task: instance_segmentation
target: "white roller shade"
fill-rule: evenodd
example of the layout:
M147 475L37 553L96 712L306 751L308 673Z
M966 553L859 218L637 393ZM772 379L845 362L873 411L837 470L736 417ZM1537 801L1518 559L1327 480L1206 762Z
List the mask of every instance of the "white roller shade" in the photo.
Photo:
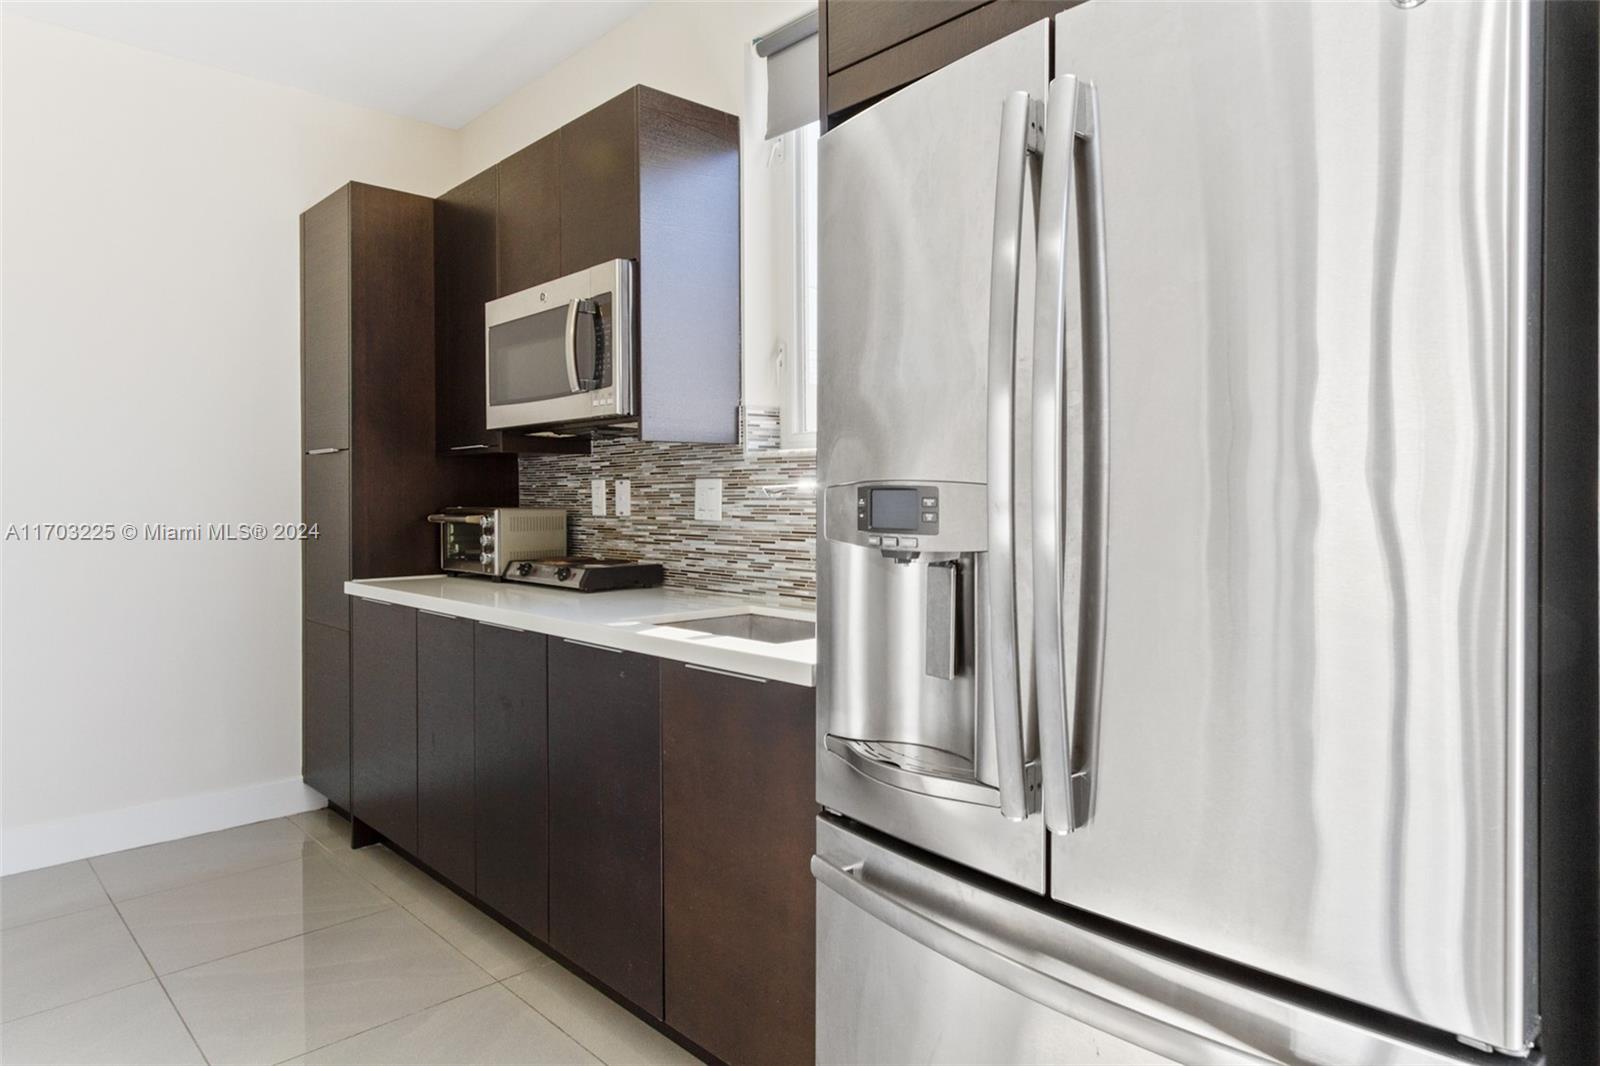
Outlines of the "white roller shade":
M766 136L770 139L817 120L819 116L819 60L816 13L812 12L755 41L756 53L766 59L767 117Z

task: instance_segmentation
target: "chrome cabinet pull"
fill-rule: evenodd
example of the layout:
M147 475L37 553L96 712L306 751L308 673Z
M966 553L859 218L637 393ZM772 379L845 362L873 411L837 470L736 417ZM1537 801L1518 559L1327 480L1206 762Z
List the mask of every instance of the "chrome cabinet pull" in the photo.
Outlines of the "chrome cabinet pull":
M686 662L682 664L688 669L763 684L767 683L767 678Z
M563 642L569 644L603 651L615 654L624 654L621 649L569 638L562 637Z
M1027 792L1024 782L1025 745L1016 592L1015 526L1016 510L1014 445L1020 264L1024 202L1030 159L1029 144L1039 144L1039 110L1027 91L1009 93L1002 106L992 250L988 348L987 520L989 549L977 558L975 582L982 591L985 636L984 661L992 707L1001 813L1017 822L1027 817Z
M318 456L339 453L348 449L340 447L328 447L308 450L304 454L308 456Z
M478 443L472 444L455 446L451 446L448 450L452 452L457 452L486 449L491 448L490 444Z

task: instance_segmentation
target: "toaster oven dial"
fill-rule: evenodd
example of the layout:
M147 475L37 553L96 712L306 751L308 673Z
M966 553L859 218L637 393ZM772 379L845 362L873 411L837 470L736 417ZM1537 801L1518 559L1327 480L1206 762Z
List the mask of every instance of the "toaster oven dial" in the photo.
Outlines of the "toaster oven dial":
M482 548L486 550L491 548L494 542L492 534L485 532L480 537L480 544Z
M567 581L572 575L572 571L570 567L562 566L556 570L555 576L558 581Z
M487 565L493 561L493 554L487 551L485 551L480 553L479 558L480 563Z

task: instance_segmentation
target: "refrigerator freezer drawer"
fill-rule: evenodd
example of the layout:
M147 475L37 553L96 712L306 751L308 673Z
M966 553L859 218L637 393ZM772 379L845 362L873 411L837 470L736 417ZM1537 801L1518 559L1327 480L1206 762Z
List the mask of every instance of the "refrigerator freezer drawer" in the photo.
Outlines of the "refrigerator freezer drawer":
M817 1054L819 1063L1123 1063L1361 1063L1373 1066L1483 1063L1487 1057L1447 1042L1425 1043L1379 1031L1287 998L1229 982L1187 963L1070 924L1060 912L970 874L823 817L817 825Z

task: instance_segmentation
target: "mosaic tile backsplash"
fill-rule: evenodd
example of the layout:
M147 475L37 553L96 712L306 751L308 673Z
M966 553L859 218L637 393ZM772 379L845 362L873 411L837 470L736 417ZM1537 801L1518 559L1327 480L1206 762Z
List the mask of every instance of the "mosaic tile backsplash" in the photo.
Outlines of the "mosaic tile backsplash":
M568 510L569 551L575 555L632 557L665 565L667 585L698 590L815 600L815 453L779 451L779 412L775 409L746 409L744 429L746 445L647 443L629 439L597 439L589 456L522 456L519 461L520 502L524 506L554 506ZM704 522L694 518L694 479L717 476L723 481L722 522ZM607 481L607 516L591 515L590 481L596 477ZM631 515L615 515L615 480L630 480Z

